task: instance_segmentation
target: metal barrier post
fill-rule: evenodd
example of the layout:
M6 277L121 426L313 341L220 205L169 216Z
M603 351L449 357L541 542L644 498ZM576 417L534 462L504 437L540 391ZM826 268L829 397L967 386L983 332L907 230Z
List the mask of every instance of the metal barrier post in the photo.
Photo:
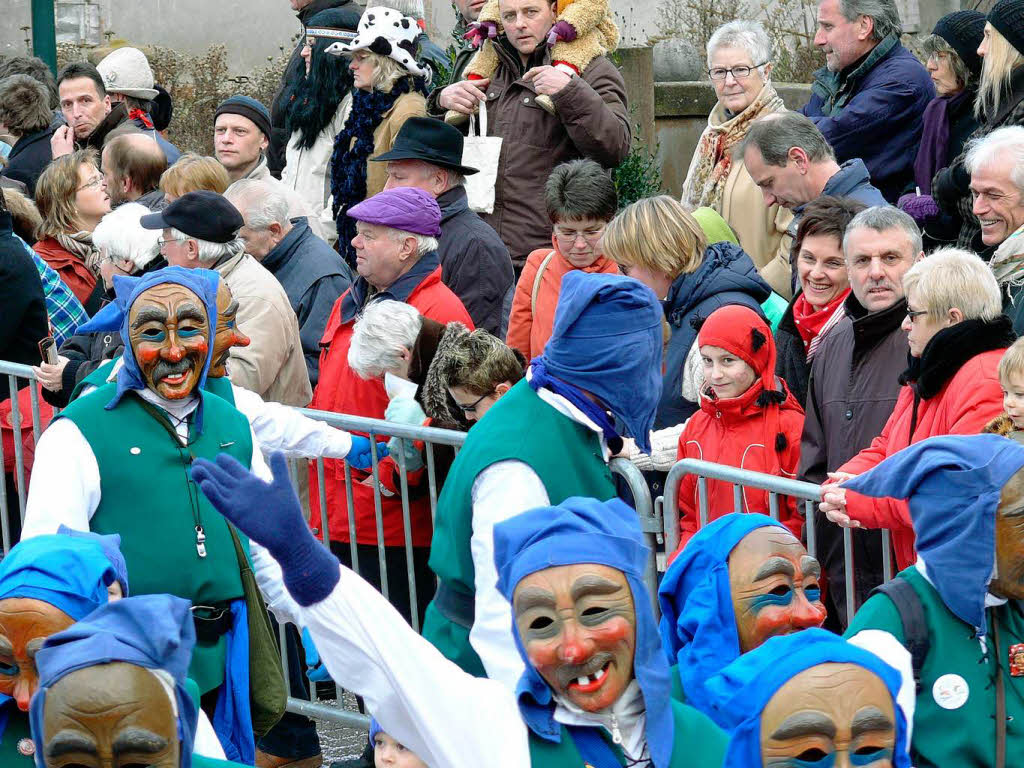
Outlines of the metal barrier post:
M23 439L22 424L16 377L12 374L8 376L10 390L11 410L14 439L14 449L17 487L17 491L21 522L24 524L26 503L26 489L23 450Z
M398 453L398 461L401 499L407 572L409 587L409 605L412 627L418 634L420 630L418 611L412 531L406 460L404 449L406 442L404 438L399 438L402 449Z
M649 551L644 576L644 581L650 593L654 611L655 619L659 618L659 608L657 596L658 584L657 553L657 542L656 535L661 531L663 523L655 514L649 488L642 474L631 461L616 458L610 462L610 470L625 480L633 497L634 505Z

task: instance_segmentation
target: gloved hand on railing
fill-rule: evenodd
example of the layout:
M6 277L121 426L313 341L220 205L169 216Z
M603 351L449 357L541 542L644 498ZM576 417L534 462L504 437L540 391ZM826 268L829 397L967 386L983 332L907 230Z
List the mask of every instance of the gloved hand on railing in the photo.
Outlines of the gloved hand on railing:
M422 426L427 420L426 414L414 398L402 397L397 397L390 401L385 412L386 420L399 424L405 424L413 426ZM388 444L389 452L393 455L401 451L405 459L405 467L407 472L416 471L424 466L422 455L413 440L392 437Z
M201 458L194 461L190 474L193 480L215 508L253 541L265 547L281 567L285 586L296 602L305 607L321 601L329 595L340 579L340 563L324 545L312 535L290 480L286 458L282 452L274 452L268 461L273 474L273 481L269 483L263 481L228 454L222 453L213 461Z
M330 675L322 661L318 651L308 629L303 628L301 633L308 679L312 682L327 682L331 681Z
M354 469L366 471L370 470L372 466L372 461L370 440L366 437L355 435L351 435L352 446L345 458L346 463ZM378 461L390 455L387 442L377 442L377 455Z

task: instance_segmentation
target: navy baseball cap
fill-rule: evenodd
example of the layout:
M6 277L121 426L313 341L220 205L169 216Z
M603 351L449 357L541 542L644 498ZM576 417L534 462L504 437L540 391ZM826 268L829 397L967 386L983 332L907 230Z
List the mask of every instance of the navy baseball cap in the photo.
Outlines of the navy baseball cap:
M181 196L161 211L141 217L140 223L143 228L153 230L169 228L176 229L194 238L210 242L223 243L231 242L244 225L244 219L238 210L223 196L212 191L198 190Z

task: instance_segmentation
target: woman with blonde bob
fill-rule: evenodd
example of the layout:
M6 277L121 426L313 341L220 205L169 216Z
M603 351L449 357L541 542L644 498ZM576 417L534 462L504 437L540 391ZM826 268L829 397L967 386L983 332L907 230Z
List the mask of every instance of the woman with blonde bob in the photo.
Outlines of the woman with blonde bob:
M202 190L212 191L223 195L232 182L225 168L215 158L192 153L185 153L162 174L160 181L160 189L164 194L165 202L169 204L186 193Z
M719 307L734 304L745 305L763 317L761 306L771 295L771 290L760 277L751 259L739 246L727 241L708 244L707 237L693 216L675 199L665 195L640 200L627 207L609 223L601 242L604 254L616 262L623 273L644 283L662 300L670 331L670 338L666 352L662 394L655 420L655 429L680 425L699 408L699 394L703 379L701 359L696 347L697 325Z
M1024 125L1024 12L1021 0L999 0L987 14L982 41L977 51L983 60L974 108L975 115L980 125L971 138L979 139L1002 127ZM984 254L988 247L982 242L980 225L973 211L973 200L970 188L971 175L965 165L966 151L935 176L932 193L940 208L947 213L960 215L964 221L956 244Z
M355 221L346 215L350 207L383 191L387 178L387 163L372 164L368 160L390 150L400 129L409 118L426 116L426 86L431 73L417 62L417 39L421 31L416 21L390 8L368 7L360 20L356 36L351 42L331 44L325 51L330 55L350 55L354 87L350 111L343 128L336 136L330 165L331 209L337 224L339 250L350 265L355 268L355 253L350 241L355 237Z
M92 241L92 233L101 220L111 209L103 175L99 168L95 150L81 150L54 160L43 172L37 181L35 199L42 220L36 231L37 242L32 246L36 253L56 271L90 315L99 309L103 294L102 284L98 282L100 256Z
M751 124L762 116L786 110L771 81L772 44L765 30L759 22L738 20L729 22L716 29L707 43L707 71L718 100L708 117L707 125L698 141L683 188L682 202L692 208L704 206L714 209L726 220L759 271L776 258L787 261L791 238L786 234L793 217L792 212L776 204L766 207L761 192L740 160L735 162L732 155L746 135ZM779 283L775 288L788 297L790 286Z

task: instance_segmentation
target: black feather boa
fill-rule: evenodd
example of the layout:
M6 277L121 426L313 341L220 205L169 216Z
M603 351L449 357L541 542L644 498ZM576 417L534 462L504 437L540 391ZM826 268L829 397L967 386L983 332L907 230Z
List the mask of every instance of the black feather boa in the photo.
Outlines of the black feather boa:
M355 267L355 254L350 240L355 236L355 222L346 215L349 208L365 199L367 194L366 181L367 162L374 150L374 132L382 120L385 113L389 111L400 96L415 89L426 96L426 87L423 78L402 77L390 92L354 90L351 110L344 127L336 136L331 161L331 190L333 197L332 213L337 223L338 239L338 249L350 266Z

